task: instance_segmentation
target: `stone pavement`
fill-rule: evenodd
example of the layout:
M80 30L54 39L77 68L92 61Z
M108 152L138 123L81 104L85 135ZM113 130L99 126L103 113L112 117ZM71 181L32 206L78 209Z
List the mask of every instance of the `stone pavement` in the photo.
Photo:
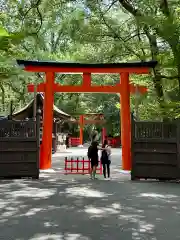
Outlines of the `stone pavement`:
M85 240L117 240L121 239L130 240L173 240L180 239L180 189L179 184L148 181L136 182L131 182L128 175L120 173L117 168L113 167L111 181L105 181L101 178L98 180L91 180L86 176L66 176L61 174L57 171L53 173L45 173L41 174L41 179L37 181L25 180L1 181L0 186L0 240ZM56 159L55 163L58 164ZM117 154L117 160L119 159Z

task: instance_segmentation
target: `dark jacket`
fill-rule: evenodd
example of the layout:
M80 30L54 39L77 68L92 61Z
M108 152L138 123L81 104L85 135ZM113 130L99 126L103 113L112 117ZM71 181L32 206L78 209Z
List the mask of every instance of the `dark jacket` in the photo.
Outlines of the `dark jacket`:
M91 145L88 150L88 157L92 160L98 160L98 143L96 142L92 142Z

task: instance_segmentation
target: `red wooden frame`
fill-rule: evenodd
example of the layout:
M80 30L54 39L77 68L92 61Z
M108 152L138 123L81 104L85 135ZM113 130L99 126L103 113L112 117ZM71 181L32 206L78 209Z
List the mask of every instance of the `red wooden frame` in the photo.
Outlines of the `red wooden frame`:
M80 174L84 175L86 174L90 174L91 167L91 163L90 160L85 160L84 157L81 161L80 159L74 160L73 158L69 159L66 157L64 161L64 173L67 174ZM102 175L103 170L101 161L99 159L98 161L99 163L97 168L96 170L96 174L98 174Z
M43 130L43 134L40 157L40 169L46 169L51 168L52 131L53 106L54 98L54 92L72 92L93 93L97 92L104 93L121 93L121 132L122 154L122 166L124 170L131 170L131 139L130 96L130 92L133 92L138 90L142 94L148 91L145 87L135 87L129 84L129 74L148 74L151 68L155 67L157 63L156 61L142 62L138 62L106 64L92 64L70 63L49 62L17 60L18 64L23 67L24 70L34 72L46 72L46 79L45 83L39 84L37 88L37 92L44 92L45 97L44 102ZM113 86L91 86L91 73L116 73L120 74L120 82ZM83 73L83 80L82 85L78 86L66 86L55 83L55 72L68 73ZM33 86L31 85L28 90L31 92L33 91Z
M67 122L76 123L78 123L80 127L80 132L79 136L80 140L80 145L83 145L83 135L84 125L87 124L102 124L106 122L104 119L104 115L101 113L87 113L89 114L84 114L79 116L79 120L67 120ZM106 132L104 128L102 128L102 141L104 141Z

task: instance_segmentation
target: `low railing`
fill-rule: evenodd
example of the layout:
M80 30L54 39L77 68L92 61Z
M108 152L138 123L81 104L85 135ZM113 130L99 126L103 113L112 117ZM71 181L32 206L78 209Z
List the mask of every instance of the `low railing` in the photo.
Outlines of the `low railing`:
M77 157L75 160L72 156L71 158L65 157L64 164L64 173L67 174L80 174L84 175L86 174L90 174L91 166L91 161L83 158L81 159ZM102 171L103 171L101 162L99 159L99 165L98 165L96 173L102 175Z

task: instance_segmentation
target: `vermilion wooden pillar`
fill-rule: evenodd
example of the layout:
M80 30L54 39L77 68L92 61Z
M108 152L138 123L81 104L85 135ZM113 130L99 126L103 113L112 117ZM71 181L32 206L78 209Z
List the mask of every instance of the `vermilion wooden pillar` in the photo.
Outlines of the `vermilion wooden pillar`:
M103 145L106 135L106 130L103 126L102 131L102 143Z
M53 88L55 76L56 75L52 72L46 72L46 82L45 86L44 103L43 127L43 133L41 149L40 160L40 169L46 169L51 168L51 164L52 146L52 130L53 126L52 123L53 115L53 111L54 93Z
M80 123L80 145L83 145L83 135L84 121L84 115L80 115L80 121L79 119Z
M121 86L122 92L121 90L120 101L121 110L120 108L121 123L121 134L122 152L122 166L123 170L131 170L131 126L130 107L130 91L129 78L129 74L127 73L121 73L120 76Z

